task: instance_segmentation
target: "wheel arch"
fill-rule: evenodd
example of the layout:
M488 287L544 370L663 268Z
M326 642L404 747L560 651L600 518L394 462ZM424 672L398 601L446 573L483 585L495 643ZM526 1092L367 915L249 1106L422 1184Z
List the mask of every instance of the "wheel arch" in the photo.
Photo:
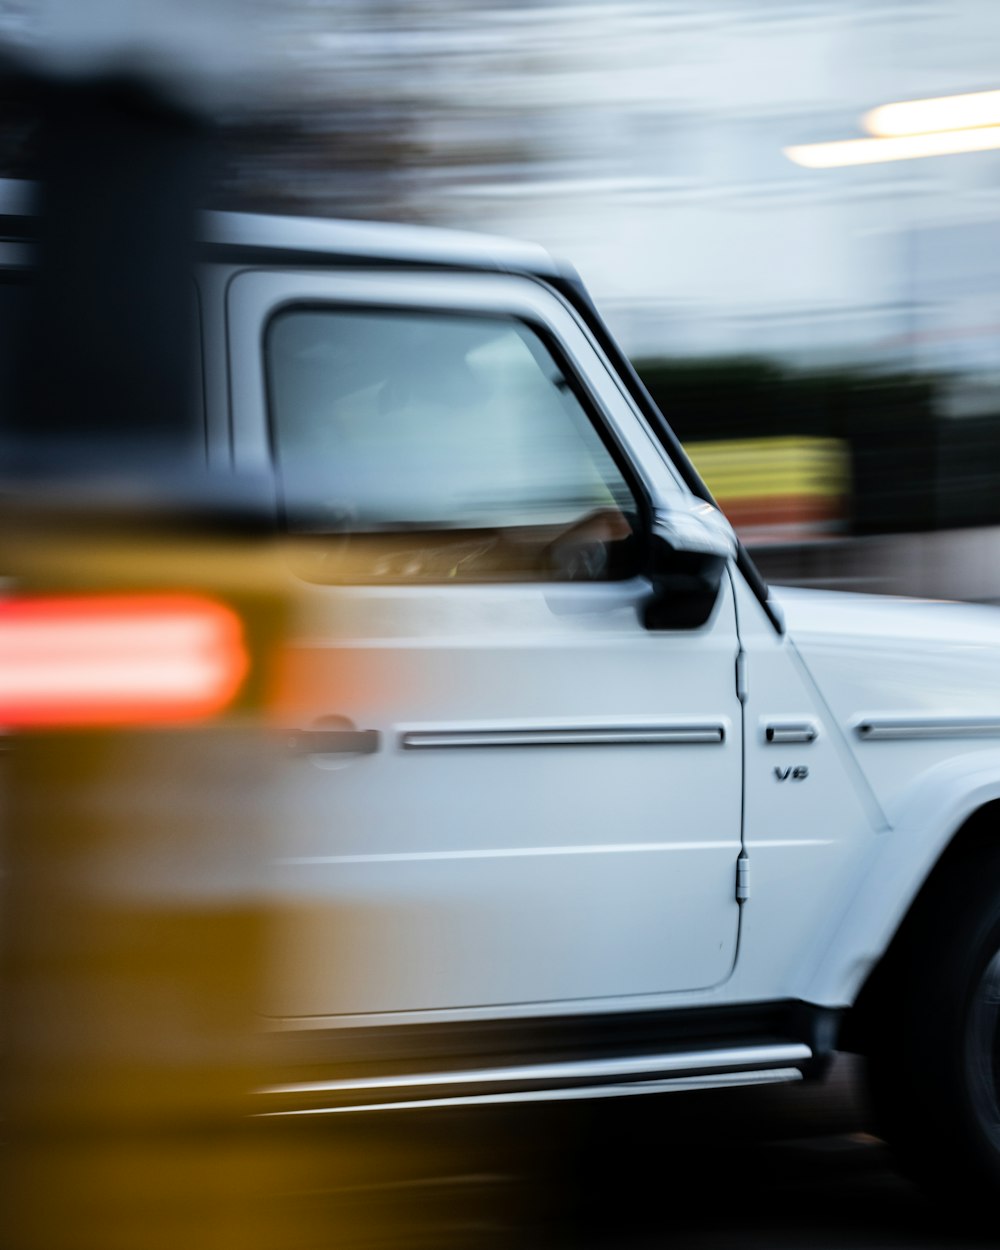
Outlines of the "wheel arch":
M867 975L853 1004L845 1014L837 1048L866 1054L872 1037L882 1030L887 1017L894 1013L911 977L920 974L910 956L917 938L934 920L934 913L940 911L943 900L951 893L955 882L1000 853L1000 794L974 808L948 838L905 912L884 952Z

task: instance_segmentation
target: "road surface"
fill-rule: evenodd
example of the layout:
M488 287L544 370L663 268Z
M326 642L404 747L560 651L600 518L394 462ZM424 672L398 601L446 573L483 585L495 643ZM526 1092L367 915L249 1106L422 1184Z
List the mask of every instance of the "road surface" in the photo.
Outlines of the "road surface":
M887 1148L869 1133L857 1065L846 1058L837 1061L827 1082L821 1087L793 1086L563 1104L538 1115L537 1108L498 1108L470 1122L466 1115L448 1111L332 1117L339 1122L310 1125L309 1167L317 1169L293 1198L295 1222L306 1220L318 1245L379 1247L407 1250L710 1250L973 1250L998 1245L999 1236L961 1231L959 1213L931 1205L896 1170Z

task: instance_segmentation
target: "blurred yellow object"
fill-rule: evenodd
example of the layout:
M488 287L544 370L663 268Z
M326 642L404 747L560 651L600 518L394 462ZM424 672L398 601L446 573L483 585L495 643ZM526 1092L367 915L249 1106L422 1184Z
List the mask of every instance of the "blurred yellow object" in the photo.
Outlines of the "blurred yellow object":
M0 602L0 714L5 715L4 816L2 993L5 1061L0 1097L6 1139L0 1204L5 1230L19 1250L167 1250L175 1245L255 1248L288 1244L276 1207L281 1189L291 1187L279 1153L248 1129L249 1092L268 1074L259 1025L260 984L270 922L266 904L270 831L279 824L269 803L281 757L269 719L290 602L287 579L267 533L144 508L63 502L39 493L4 500L0 562L14 592Z
M849 490L849 464L846 443L834 438L790 436L688 443L684 447L725 513L743 537L760 541L821 536L831 532L846 519L846 503Z

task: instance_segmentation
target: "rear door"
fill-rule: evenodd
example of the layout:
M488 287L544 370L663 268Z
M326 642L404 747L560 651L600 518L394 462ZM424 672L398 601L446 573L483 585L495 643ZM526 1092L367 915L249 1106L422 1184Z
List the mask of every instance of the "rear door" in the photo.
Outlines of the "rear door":
M237 463L253 469L274 460L282 486L290 573L301 581L302 618L290 665L285 714L301 756L289 771L291 820L281 836L279 875L288 901L276 1014L314 1017L636 999L713 985L730 974L736 950L735 864L740 845L741 729L734 679L736 628L729 579L709 624L691 631L649 632L642 625L644 535L652 502L668 506L683 489L571 310L539 283L503 275L260 272L240 273L229 287L234 447Z

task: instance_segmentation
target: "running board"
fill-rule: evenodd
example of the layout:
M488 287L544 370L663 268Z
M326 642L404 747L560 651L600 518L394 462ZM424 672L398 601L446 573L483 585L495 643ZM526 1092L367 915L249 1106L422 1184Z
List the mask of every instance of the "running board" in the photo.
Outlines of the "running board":
M443 1107L453 1107L629 1096L795 1081L803 1077L799 1067L814 1058L811 1047L801 1042L700 1051L465 1070L306 1082L269 1086L257 1091L271 1109L256 1113L263 1116L295 1116Z

